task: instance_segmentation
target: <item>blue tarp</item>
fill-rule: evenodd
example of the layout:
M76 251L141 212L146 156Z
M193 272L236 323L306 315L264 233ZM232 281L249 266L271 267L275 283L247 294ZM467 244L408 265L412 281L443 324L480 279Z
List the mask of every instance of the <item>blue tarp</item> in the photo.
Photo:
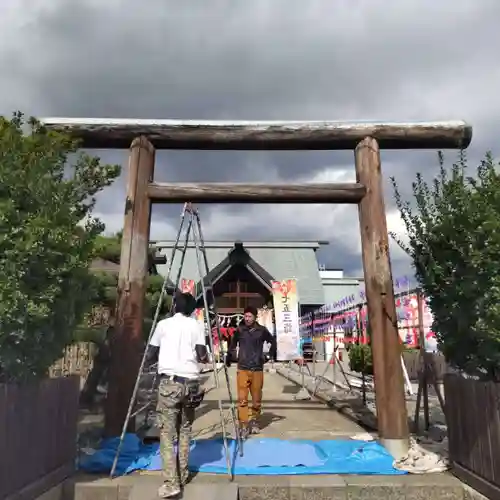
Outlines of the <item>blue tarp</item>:
M327 440L319 441L297 440L285 440L270 438L252 438L244 443L244 456L240 458L235 440L228 441L231 456L232 472L236 475L281 475L326 474L387 475L406 474L393 468L393 458L379 443L350 440ZM125 435L116 471L117 476L138 470L161 471L161 461L158 444L143 445L134 434ZM189 464L190 471L210 473L227 473L227 463L222 439L193 441ZM116 453L118 438L104 440L99 450L80 461L80 468L86 472L109 473Z

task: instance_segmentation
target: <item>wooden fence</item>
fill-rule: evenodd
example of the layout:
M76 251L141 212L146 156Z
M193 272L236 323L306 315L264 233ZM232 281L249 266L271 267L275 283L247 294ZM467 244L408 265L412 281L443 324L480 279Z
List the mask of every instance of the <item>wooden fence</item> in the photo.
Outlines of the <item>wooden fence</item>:
M78 376L49 379L28 385L0 384L0 500L14 498L18 500L33 499L61 482L74 471L77 445L77 434L79 383Z
M447 374L444 378L446 413L448 431L450 459L455 475L488 498L500 499L500 383L484 382L465 378L459 375Z
M72 375L80 375L82 382L87 378L88 374L92 368L93 362L93 357L97 348L96 344L89 342L80 342L67 347L62 358L55 363L51 368L49 372L49 377L56 377Z
M419 375L419 370L421 369L420 354L419 350L403 351L403 357L410 381L418 381ZM448 366L443 355L439 353L427 353L427 355L433 359L434 363L436 378L437 382L442 382L444 376L448 370Z
M82 382L86 379L93 366L93 358L97 351L97 345L93 342L79 342L70 345L66 348L62 357L49 369L49 377L56 377L74 375L80 375ZM94 306L86 319L86 323L87 327L104 327L110 324L112 317L112 310L108 307L100 305L101 306Z

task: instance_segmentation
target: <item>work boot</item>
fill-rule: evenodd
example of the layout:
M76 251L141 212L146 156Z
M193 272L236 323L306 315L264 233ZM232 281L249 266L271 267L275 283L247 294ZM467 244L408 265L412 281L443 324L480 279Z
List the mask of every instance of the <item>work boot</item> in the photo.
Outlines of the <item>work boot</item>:
M246 424L240 423L239 428L240 437L242 440L246 440L250 434L248 424Z
M171 499L176 498L180 496L181 492L180 488L173 488L166 484L164 484L159 487L158 492L158 496L163 499Z
M190 482L193 476L191 472L188 470L186 470L181 473L181 484L183 487Z

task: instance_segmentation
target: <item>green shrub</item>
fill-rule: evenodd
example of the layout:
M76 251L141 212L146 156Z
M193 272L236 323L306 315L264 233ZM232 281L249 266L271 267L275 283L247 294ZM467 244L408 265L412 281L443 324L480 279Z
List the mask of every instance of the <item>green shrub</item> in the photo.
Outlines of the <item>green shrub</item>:
M439 154L440 172L431 183L426 183L419 173L413 185L413 203L402 200L397 184L392 180L397 204L408 233L408 244L393 236L412 259L418 282L428 300L434 320L432 329L436 334L440 348L449 364L471 375L479 376L484 379L500 381L500 175L491 155L487 154L478 167L473 178L467 175L467 164L464 153L448 172L444 166L443 156Z
M87 342L91 342L100 345L105 342L108 326L100 326L90 327L80 326L75 330L73 340L74 343Z
M44 376L49 368L61 355L65 347L73 341L75 331L90 308L93 282L89 267L93 257L97 237L104 228L103 224L92 216L96 195L112 182L120 173L120 166L101 164L98 158L78 152L78 144L66 135L48 131L35 120L24 121L22 114L18 113L10 120L0 117L0 380L23 380L28 378Z
M372 351L370 345L357 344L353 344L349 350L349 366L351 371L360 373L364 373L366 375L373 375L373 368Z

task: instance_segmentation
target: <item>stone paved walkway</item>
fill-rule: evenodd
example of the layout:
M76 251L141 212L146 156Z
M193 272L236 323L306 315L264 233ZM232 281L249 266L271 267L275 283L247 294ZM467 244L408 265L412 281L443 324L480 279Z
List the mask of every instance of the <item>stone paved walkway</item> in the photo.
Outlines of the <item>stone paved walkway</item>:
M277 373L265 373L260 437L271 437L309 439L316 440L349 437L357 433L364 432L361 427L319 400L298 401L294 399L300 388ZM204 385L208 390L203 403L196 411L196 418L193 428L193 439L205 439L222 436L221 414L219 408L219 397L222 403L225 424L228 437L235 437L230 401L224 371L220 369L219 374L220 388L215 388L213 373L204 375ZM85 448L92 448L98 443L103 423L102 413L90 413L84 412L80 420L80 447ZM228 370L234 407L237 408L236 369L232 367ZM154 437L157 431L149 432L148 437Z
M314 365L310 364L308 369L305 370L305 375L304 380L306 387L311 388L317 387L319 393L325 398L339 401L343 399L352 399L352 395L347 394L347 388L346 380L338 367L334 374L333 366L329 365L325 362L318 362ZM446 419L433 388L429 386L429 402L430 424L438 434L446 433ZM362 379L360 374L349 371L349 362L345 361L341 365L349 381L352 385L356 398L360 400L361 392ZM375 397L372 377L366 377L366 409L375 416L376 412ZM410 420L414 418L417 396L418 384L412 383L413 395L406 393L407 409ZM283 365L279 372L286 376L291 375L294 380L300 383L300 374L298 366L292 366L291 371L288 366ZM424 428L423 415L423 403L421 403L420 430ZM318 379L314 380L314 375L319 378L323 375L323 380L318 382ZM444 392L441 386L441 393L444 398ZM333 381L335 381L337 387L335 388Z
M349 437L357 433L364 432L360 426L318 400L301 401L293 399L300 388L277 373L264 373L263 409L261 420L261 436L266 437L296 438L318 440L339 437ZM220 435L222 428L218 402L219 396L222 400L228 432L234 436L227 386L223 369L219 372L220 388L209 390L202 405L197 411L197 415L194 427L194 438L209 438ZM229 371L231 390L236 408L236 370L232 367ZM214 386L213 373L206 378L205 386L209 388Z

